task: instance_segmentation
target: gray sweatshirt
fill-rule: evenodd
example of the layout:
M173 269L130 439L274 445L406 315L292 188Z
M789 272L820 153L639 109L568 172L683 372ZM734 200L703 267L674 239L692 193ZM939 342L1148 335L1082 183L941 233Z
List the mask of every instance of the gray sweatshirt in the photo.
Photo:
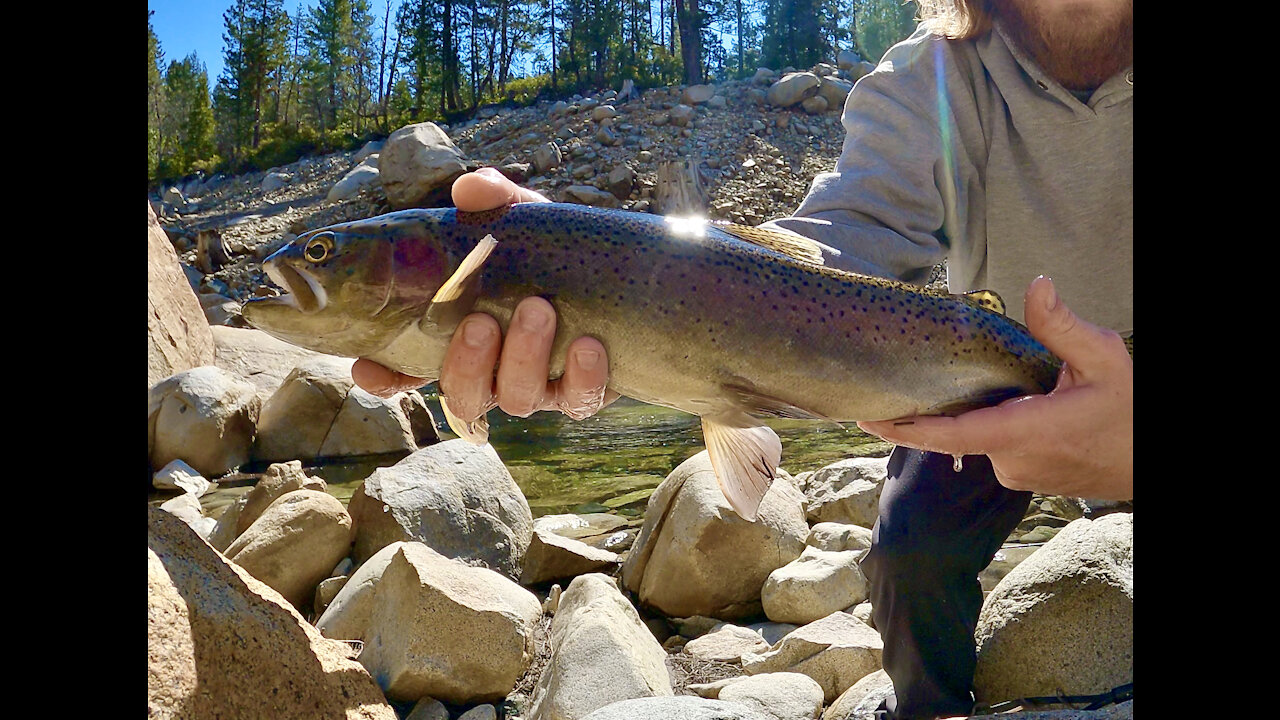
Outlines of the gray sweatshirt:
M1063 301L1080 317L1128 335L1132 330L1132 119L1132 68L1109 79L1083 102L1051 78L997 29L973 41L948 41L922 29L889 50L875 71L859 80L847 99L842 119L847 134L835 171L818 175L795 215L770 222L838 249L841 255L827 254L827 265L917 283L925 283L932 267L946 257L950 292L992 289L1004 298L1010 316L1022 322L1024 291L1038 274L1052 277Z

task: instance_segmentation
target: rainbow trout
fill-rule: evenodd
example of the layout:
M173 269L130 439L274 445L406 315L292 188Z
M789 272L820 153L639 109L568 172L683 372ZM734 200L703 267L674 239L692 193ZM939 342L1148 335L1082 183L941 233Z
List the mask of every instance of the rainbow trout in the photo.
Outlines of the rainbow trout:
M505 330L518 301L533 294L549 299L559 316L551 376L560 375L567 342L586 334L601 340L609 355L610 387L622 395L700 415L707 449L723 492L737 514L752 521L781 457L781 442L760 418L783 417L845 422L888 419L920 414L953 414L1018 396L1049 391L1061 364L1018 323L1003 316L989 292L959 296L824 267L816 244L796 235L734 225L556 203L521 203L486 213L465 213L450 209L406 210L307 232L263 261L265 271L287 294L246 302L242 315L251 325L287 342L327 354L367 358L409 375L436 380L453 331L465 315L476 310L494 316ZM462 423L450 410L442 403L450 427L472 442L487 442L487 423Z

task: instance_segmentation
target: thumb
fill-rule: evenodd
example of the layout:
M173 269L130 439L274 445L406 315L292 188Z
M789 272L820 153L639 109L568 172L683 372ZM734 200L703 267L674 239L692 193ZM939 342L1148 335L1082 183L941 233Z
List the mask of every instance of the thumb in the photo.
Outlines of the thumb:
M1024 312L1027 326L1032 335L1049 350L1075 370L1084 372L1107 365L1116 357L1113 346L1118 345L1121 349L1121 355L1127 358L1127 352L1123 351L1123 342L1116 333L1082 320L1062 302L1051 279L1040 275L1032 282L1025 296Z

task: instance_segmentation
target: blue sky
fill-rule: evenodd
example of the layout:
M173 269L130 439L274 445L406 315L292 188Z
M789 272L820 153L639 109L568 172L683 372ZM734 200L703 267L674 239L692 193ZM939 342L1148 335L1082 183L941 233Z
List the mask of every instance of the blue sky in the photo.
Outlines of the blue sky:
M172 61L180 60L194 51L206 66L211 88L223 70L223 14L232 4L232 0L185 1L181 0L148 0L148 9L155 11L151 18L152 26L159 40L165 68ZM285 0L284 6L291 16L295 16L303 0ZM377 11L385 10L385 0L374 0L372 4Z

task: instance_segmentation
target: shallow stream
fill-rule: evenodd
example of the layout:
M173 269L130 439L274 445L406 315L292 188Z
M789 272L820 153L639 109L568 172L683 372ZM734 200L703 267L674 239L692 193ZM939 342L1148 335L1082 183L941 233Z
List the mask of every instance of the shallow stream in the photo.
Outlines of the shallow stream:
M704 448L699 418L676 410L622 398L590 418L577 422L557 413L542 412L528 418L512 418L497 410L490 412L490 442L525 494L534 516L571 512L610 512L633 517L641 515L650 494L677 465ZM798 420L773 420L768 423L783 439L782 467L793 475L849 457L886 455L891 446L849 424L842 428L833 424ZM359 485L378 467L395 464L403 454L362 457L349 462L305 466L308 474L325 479L329 492L346 504ZM201 498L207 514L216 516L222 508L251 487L250 483L230 481ZM443 439L456 437L447 428L433 387L422 391Z

